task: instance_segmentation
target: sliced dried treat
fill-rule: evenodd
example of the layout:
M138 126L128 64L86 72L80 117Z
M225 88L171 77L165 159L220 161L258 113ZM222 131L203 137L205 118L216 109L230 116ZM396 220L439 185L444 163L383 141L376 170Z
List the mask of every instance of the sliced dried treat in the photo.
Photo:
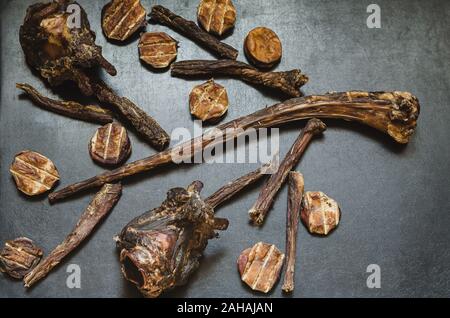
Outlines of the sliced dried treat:
M274 245L261 242L259 242L252 247L245 250L240 255L237 262L242 281L244 281L251 289L267 293L272 289L279 277L282 268L285 255Z
M136 32L140 28L146 25L145 17L146 13L145 8L141 5L140 0L113 0L104 7L102 11L102 27L105 34L109 39L124 41Z
M146 33L143 33L140 38L139 47L140 58L146 63L155 68L164 68L168 66L176 59L177 55L177 50L178 42L164 32L150 32Z
M31 196L35 196L49 191L60 178L57 169L51 160L41 154L27 150L21 152L15 156L13 163L10 167L10 171L16 183L18 189L25 194Z
M89 152L92 159L100 164L115 165L122 163L128 158L131 153L131 144L126 130L123 126L116 122L113 122L99 128L93 136L89 145Z
M322 192L306 192L304 198L301 216L302 221L311 234L328 235L332 230L336 228L339 223L340 217L340 210L336 201L330 198Z
M245 40L244 47L244 51L246 55L250 62L256 66L264 68L270 68L280 61L282 54L282 45L280 40L276 33L269 29L264 27L258 27L250 31Z
M190 111L192 115L204 121L214 121L219 119L227 112L228 106L228 96L224 87L215 83L213 78L205 83L197 86L191 91L189 99Z
M14 278L21 279L35 267L40 261L43 254L42 249L36 246L32 240L24 237L21 237L14 240L7 241L0 253L0 271L5 273Z
M201 0L199 5L197 14L199 23L207 32L219 35L222 35L226 32L234 27L236 20L236 10L231 0Z

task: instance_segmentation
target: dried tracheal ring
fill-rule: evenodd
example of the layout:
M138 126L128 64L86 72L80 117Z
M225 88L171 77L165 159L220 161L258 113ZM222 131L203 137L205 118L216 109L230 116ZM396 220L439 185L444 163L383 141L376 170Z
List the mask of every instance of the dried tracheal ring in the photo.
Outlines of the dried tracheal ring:
M140 0L114 0L104 6L102 13L102 28L107 38L119 41L124 41L134 34L138 29L146 25L146 21L145 19L146 13L145 8L141 5Z
M244 51L249 61L253 64L258 67L265 68L270 68L279 62L282 56L282 45L280 40L276 33L270 29L263 27L258 27L250 31L245 40L244 45Z
M167 67L175 60L177 56L177 52L178 42L164 32L148 32L142 34L140 38L139 45L139 49L140 59L151 66L158 69Z
M328 235L332 230L336 228L340 220L340 210L336 201L330 198L322 192L310 192L305 193L302 207L301 216L302 221L311 234Z
M236 10L231 0L201 0L197 10L197 14L198 20L200 24L207 32L219 35L220 36L233 28L235 24L236 20Z
M197 86L191 91L189 99L190 111L192 115L201 120L214 122L223 117L223 115L228 111L228 96L225 88L217 83L212 79L204 83Z
M260 242L251 247L243 251L239 257L237 263L239 272L243 281L252 289L266 293L270 291L278 280L283 264L285 255L275 246L276 245Z
M21 237L11 241L7 241L0 253L0 271L5 273L14 278L21 279L39 263L42 257L43 253L42 249L36 246L33 241L25 237Z
M116 121L105 125L99 128L91 139L89 146L89 152L91 157L95 162L106 165L116 165L124 162L128 158L131 153L131 144L126 129Z
M25 150L16 155L12 164L10 167L10 171L15 181L18 190L29 196L35 196L49 191L60 178L57 169L51 160L39 153L33 151Z

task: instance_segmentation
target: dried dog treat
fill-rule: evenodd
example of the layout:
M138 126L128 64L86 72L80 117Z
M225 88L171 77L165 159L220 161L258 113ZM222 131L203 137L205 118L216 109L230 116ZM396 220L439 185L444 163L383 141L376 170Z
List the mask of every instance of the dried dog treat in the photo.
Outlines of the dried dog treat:
M38 264L43 254L42 249L36 246L32 240L24 237L21 237L14 240L6 242L4 248L0 252L0 271L5 273L14 278L21 279Z
M271 290L279 278L285 256L275 245L259 242L252 247L244 250L238 258L238 269L242 279L251 289L267 293Z
M265 68L270 68L280 61L282 54L282 46L281 42L276 33L269 29L264 27L258 27L249 32L245 40L244 45L244 51L247 57L251 63L258 67Z
M336 201L330 198L322 192L306 192L304 198L301 216L302 221L310 233L324 235L328 235L332 230L336 228L339 223L340 217L340 210Z
M145 18L146 14L145 8L141 5L140 0L114 0L105 5L102 11L102 27L107 38L120 41L124 41L136 32L140 28L145 26L146 22Z
M228 96L224 87L216 83L211 79L205 83L197 86L191 91L189 99L190 111L192 115L203 121L211 121L220 119L228 111Z
M231 0L201 0L199 5L197 14L200 25L208 32L221 36L226 32L234 27L236 20L236 10Z
M150 32L146 33L143 33L140 38L139 47L140 58L146 63L155 68L164 68L168 66L176 59L177 55L177 50L178 42L164 32Z
M89 145L89 152L92 159L100 164L111 165L119 164L125 161L131 153L131 144L126 130L123 126L116 122L113 122L99 128L93 136Z
M60 178L57 169L51 160L39 153L27 150L21 152L15 156L13 163L10 167L10 171L16 183L18 189L25 194L31 196L35 196L49 191Z

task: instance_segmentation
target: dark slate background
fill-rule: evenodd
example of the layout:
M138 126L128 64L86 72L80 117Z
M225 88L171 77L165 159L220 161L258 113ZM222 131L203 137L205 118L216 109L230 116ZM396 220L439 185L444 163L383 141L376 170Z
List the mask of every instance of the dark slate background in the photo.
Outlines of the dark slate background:
M240 59L245 60L242 50L243 38L252 28L262 25L274 29L282 40L284 52L279 71L300 67L311 79L303 90L305 94L352 90L407 90L418 96L422 106L418 128L409 146L398 145L380 133L357 124L327 121L329 127L324 137L313 142L297 168L305 175L306 189L324 191L341 203L342 221L337 231L327 238L312 237L302 226L299 230L295 297L398 297L450 296L449 142L450 34L450 1L377 1L381 8L382 29L368 29L366 8L373 1L247 1L235 1L238 17L235 31L224 41L240 49ZM30 200L18 192L8 171L9 165L16 153L24 149L32 149L48 156L58 166L62 179L60 187L103 171L88 156L86 144L98 126L63 117L41 110L19 95L15 82L28 82L50 96L83 100L73 89L60 89L57 96L27 67L18 39L18 32L28 5L36 1L1 1L0 213L0 242L23 235L32 238L48 252L61 242L77 221L93 193L50 207L45 197ZM256 164L203 165L164 168L127 181L122 198L114 210L93 236L31 291L26 292L21 284L0 276L0 297L139 297L138 291L122 278L113 238L130 219L158 205L170 187L185 186L196 178L205 181L204 195L210 194L223 184L254 169ZM259 187L255 186L218 210L219 216L229 218L231 227L216 240L210 241L200 268L186 286L166 295L180 297L259 297L240 282L235 263L240 251L259 241L271 242L284 249L287 188L283 188L264 226L256 229L248 224L247 211L257 197ZM116 78L106 76L108 83L149 112L170 132L177 127L193 128L187 105L188 95L193 86L201 82L171 78L168 72L154 73L139 63L136 38L125 45L118 46L107 42L101 32L100 13L105 1L81 1L98 36L97 43L104 47L104 55L119 69ZM231 105L226 120L231 120L277 102L279 98L236 80L219 79L228 91ZM178 60L213 57L207 52L167 27L148 25L147 31L164 31L180 41ZM195 19L197 1L158 1L188 19ZM282 127L280 134L282 156L288 149L305 123L296 123ZM81 266L81 289L66 288L67 268L71 263ZM368 264L378 264L381 269L381 289L369 289L366 285ZM130 160L138 159L156 152L131 133L133 152ZM282 298L281 283L268 296ZM144 0L143 4L149 10L155 1Z

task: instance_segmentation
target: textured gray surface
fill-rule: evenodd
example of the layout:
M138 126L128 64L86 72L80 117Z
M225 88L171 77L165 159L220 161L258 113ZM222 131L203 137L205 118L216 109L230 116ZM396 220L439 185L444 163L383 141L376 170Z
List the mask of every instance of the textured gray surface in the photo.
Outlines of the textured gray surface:
M450 1L377 1L382 11L382 29L367 29L366 22L368 1L277 1L235 1L238 13L236 29L225 41L240 49L240 59L244 59L241 47L244 37L251 28L261 25L268 26L277 32L283 42L284 54L279 70L299 67L311 77L303 91L307 94L355 89L366 90L407 90L418 96L422 106L418 128L409 146L399 146L373 129L328 120L329 128L324 137L312 143L298 167L305 177L306 189L324 191L340 203L343 217L339 228L328 238L311 237L301 226L299 236L295 297L450 296L450 208L449 197L450 157L448 140L450 69ZM91 197L93 193L50 207L45 197L29 200L17 191L7 169L14 155L24 149L33 149L46 155L55 162L63 178L60 187L103 171L88 157L87 142L98 126L69 119L41 110L19 96L15 82L28 82L47 94L52 92L27 68L18 40L18 32L27 6L35 1L1 1L0 215L0 242L24 235L34 239L48 252L58 244L72 228ZM204 195L212 193L220 185L255 168L251 164L205 165L164 168L126 182L122 198L112 213L91 238L31 291L26 292L20 283L0 276L0 297L131 297L140 295L121 277L117 254L112 238L130 219L159 204L167 189L199 179L205 182ZM230 228L218 240L211 240L200 268L187 285L167 295L181 297L259 297L241 284L234 261L242 249L262 240L284 247L284 236L287 188L283 188L263 228L254 228L247 223L247 211L258 195L258 187L254 187L220 209L219 216L230 218ZM122 47L106 42L100 28L100 11L105 1L81 1L107 57L118 68L118 76L106 78L111 85L149 112L169 131L177 127L193 128L187 105L188 95L192 87L200 82L171 78L169 73L153 73L139 63L136 40ZM277 99L239 81L219 79L228 91L231 105L226 121L275 103ZM163 30L180 41L178 60L213 57L192 42L165 27L149 25L146 30ZM186 18L195 19L197 1L158 1ZM304 123L284 126L280 133L282 156L287 151ZM70 263L81 266L81 289L66 288L66 268ZM381 266L381 289L366 288L367 266L373 263ZM151 154L153 150L131 133L133 148L131 161ZM280 283L269 296L282 297ZM76 92L65 91L61 96L79 97ZM143 0L148 10L155 1Z

